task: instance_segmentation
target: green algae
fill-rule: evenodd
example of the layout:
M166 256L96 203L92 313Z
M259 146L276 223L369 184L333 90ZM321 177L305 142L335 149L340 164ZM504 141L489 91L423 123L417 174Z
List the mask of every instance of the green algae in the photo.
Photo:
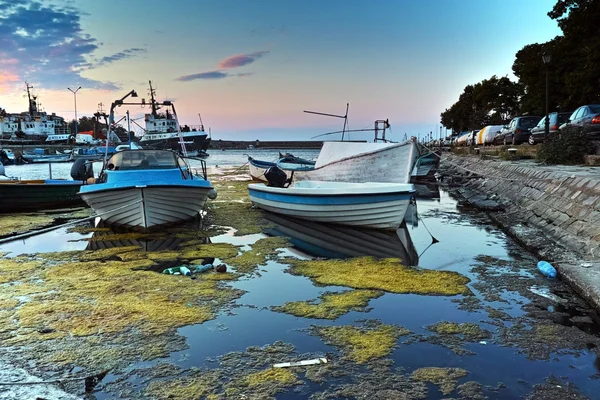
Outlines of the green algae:
M289 388L303 383L296 375L293 370L272 368L271 365L275 360L279 361L291 357L295 349L292 345L281 342L276 342L263 347L249 347L243 352L234 352L228 353L218 358L219 367L208 370L192 369L184 376L171 379L162 379L167 375L174 373L182 374L178 367L162 368L167 373L157 376L156 371L149 371L150 384L145 389L141 398L186 400L198 398L209 399L239 399L243 398L254 399L273 398L277 393L285 391ZM122 394L125 388L119 386L115 388Z
M348 358L359 364L363 364L371 360L381 358L391 353L396 346L399 337L410 333L410 331L402 327L381 324L375 327L337 326L320 327L316 326L312 327L313 332L322 337L325 342L334 346L340 347Z
M0 237L5 237L43 228L52 225L55 219L52 215L41 214L3 214L0 220Z
M241 236L251 234L261 233L263 229L270 225L264 220L260 211L252 206L248 194L248 185L252 181L232 181L234 182L216 183L213 185L219 194L218 200L210 202L209 207L209 218L213 224L220 226L228 226L236 229L235 236Z
M414 371L411 376L413 380L432 383L440 387L440 391L445 395L448 395L454 391L456 387L458 379L466 376L469 374L466 370L459 368L450 368L429 367L421 368Z
M235 267L238 272L243 273L247 273L251 272L260 265L264 265L267 261L274 258L278 253L277 249L283 248L289 245L287 238L281 237L269 237L260 239L255 243L252 246L251 250L246 251L237 257L225 259L225 262Z
M399 259L378 259L371 257L361 257L345 260L301 260L288 258L283 261L291 265L290 270L293 274L307 276L320 285L334 285L350 287L358 289L367 289L382 290L394 293L410 293L432 295L446 295L469 294L470 292L466 285L469 281L468 278L455 272L445 271L437 271L413 268L404 266Z
M190 260L214 257L223 260L235 257L239 252L238 247L228 243L216 243L212 244L202 244L186 247L188 246L182 246L181 252L181 258Z
M205 398L209 399L214 389L219 383L219 373L212 372L207 371L200 376L189 376L167 381L163 380L158 380L150 382L144 394L150 399L163 400L171 399L176 400L184 400Z
M462 335L467 341L475 341L491 337L491 333L487 330L483 329L476 323L460 323L443 321L427 327L428 329L441 335Z
M279 383L288 386L302 383L293 372L288 369L276 368L271 368L266 370L250 374L245 379L245 383L251 388L261 387L266 385L270 385L274 383Z
M98 365L113 367L132 360L166 356L171 342L183 347L186 341L173 340L174 328L203 322L215 317L215 313L240 295L241 291L224 286L221 282L233 279L233 274L204 274L193 280L188 277L164 275L145 270L155 264L156 253L133 252L147 257L129 262L120 261L116 256L128 248L116 248L106 250L57 253L48 253L31 256L0 260L0 280L13 283L4 287L0 302L4 318L0 324L0 336L6 345L18 345L43 362L58 366L71 364L94 368ZM29 299L23 303L13 301L25 293ZM92 343L91 338L101 338L100 343ZM139 249L134 245L129 250Z
M291 314L300 317L322 319L335 319L351 311L364 311L371 299L379 297L384 294L382 291L368 290L351 290L339 293L326 293L320 296L320 302L316 304L314 300L308 301L289 302L281 306L275 306L270 309L276 311Z

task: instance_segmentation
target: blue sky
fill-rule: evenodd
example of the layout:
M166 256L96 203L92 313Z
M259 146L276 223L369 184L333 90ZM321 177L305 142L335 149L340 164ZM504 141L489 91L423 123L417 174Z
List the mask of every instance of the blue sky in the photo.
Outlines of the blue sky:
M32 82L45 110L73 118L73 96L65 87L83 86L77 95L78 115L92 115L100 102L106 105L133 89L145 95L148 80L155 82L159 98L174 99L182 123L196 124L199 112L216 139L300 140L341 127L341 120L305 114L304 109L341 114L350 102L349 122L352 130L371 126L375 119L390 118L393 140L437 129L440 113L456 101L464 86L495 75L510 76L515 53L526 44L548 41L561 32L547 14L556 0L418 0L276 0L174 0L167 2L148 0L60 0L54 1L0 0L0 106L13 113L27 109L23 98L24 80ZM145 110L131 109L132 115L142 115Z

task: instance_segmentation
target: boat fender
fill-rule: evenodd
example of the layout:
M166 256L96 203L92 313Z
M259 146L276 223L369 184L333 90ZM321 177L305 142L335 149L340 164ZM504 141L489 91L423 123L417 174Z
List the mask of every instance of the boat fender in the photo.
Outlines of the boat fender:
M212 200L216 199L217 197L217 191L215 189L211 189L208 193L208 198Z
M85 181L89 178L93 177L93 168L91 163L84 159L77 159L72 166L70 174L73 180Z
M283 188L286 184L288 179L286 173L282 170L276 166L272 166L265 171L264 176L268 182L267 186L278 187Z

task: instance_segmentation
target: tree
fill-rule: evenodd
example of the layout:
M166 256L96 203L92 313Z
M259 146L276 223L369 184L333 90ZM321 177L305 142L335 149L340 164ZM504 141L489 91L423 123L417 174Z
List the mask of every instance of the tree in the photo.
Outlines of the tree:
M499 78L495 75L474 85L467 85L456 103L441 114L441 122L443 126L456 132L479 129L486 125L506 123L520 112L520 100L522 93L522 87L519 83L513 82L506 77Z
M78 119L78 127L77 131L79 132L92 131L94 130L95 118L93 117L90 118L86 116L84 116ZM69 126L70 130L74 135L75 131L75 120L73 120L69 122Z

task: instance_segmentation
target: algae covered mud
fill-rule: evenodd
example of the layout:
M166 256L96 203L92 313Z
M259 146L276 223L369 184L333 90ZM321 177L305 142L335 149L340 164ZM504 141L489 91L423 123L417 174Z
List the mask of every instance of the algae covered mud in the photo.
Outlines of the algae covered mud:
M600 391L600 332L595 313L560 281L547 281L534 269L537 261L491 225L487 217L465 208L436 187L425 188L429 198L416 199L420 217L410 216L408 225L394 235L303 226L303 236L293 234L300 226L261 213L249 205L245 170L220 168L211 178L220 193L217 200L210 203L204 220L147 233L128 232L89 223L63 229L0 245L0 262L1 361L7 370L25 370L64 394L53 394L43 385L28 385L28 397L106 399L325 399L348 398L391 399L566 399L595 399ZM164 269L185 265L191 267L209 263L227 265L227 272L209 271L188 276L161 274ZM25 231L49 223L37 214L10 217L10 232ZM328 363L287 368L273 368L273 364L313 359L326 356ZM22 398L22 386L2 385L0 391L2 398ZM60 218L67 221L69 212L61 209Z

